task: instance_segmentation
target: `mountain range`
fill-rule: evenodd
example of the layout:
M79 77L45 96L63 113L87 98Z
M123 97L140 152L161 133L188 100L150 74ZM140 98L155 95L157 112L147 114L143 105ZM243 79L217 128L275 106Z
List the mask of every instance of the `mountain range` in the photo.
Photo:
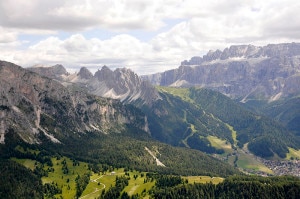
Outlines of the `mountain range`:
M130 70L124 68L113 71L104 66L93 75L87 68L83 67L78 73L72 74L67 73L65 69L58 65L51 67L34 67L28 69L40 74L57 80L67 87L78 87L92 94L121 100L124 104L131 104L140 109L146 116L149 126L149 130L152 137L160 141L177 146L199 149L206 152L217 152L210 144L206 137L212 135L225 140L233 144L230 127L237 131L237 144L241 147L247 143L251 151L258 156L270 157L275 154L282 158L289 151L288 147L298 149L298 111L297 106L293 113L283 115L284 107L277 111L271 108L275 102L293 99L298 100L299 87L293 83L298 78L299 62L297 57L300 51L300 45L293 43L288 44L269 45L264 47L256 47L251 45L233 46L222 51L211 51L203 57L194 57L189 61L183 61L178 69L167 71L163 73L140 77ZM149 80L153 84L172 87L176 90L176 87L196 87L212 89L222 93L224 95L204 89L191 89L174 91L156 88L149 84ZM173 93L183 92L185 96L177 96ZM279 121L274 123L268 116ZM285 86L276 86L279 81ZM209 104L212 100L215 104ZM262 146L267 143L268 147ZM208 147L199 147L199 145Z
M159 142L152 138L147 116L138 108L130 104L124 104L120 100L105 98L90 94L79 85L75 84L65 86L57 80L46 77L8 62L0 61L0 83L1 103L0 108L1 130L0 159L14 157L34 159L44 163L49 159L49 155L64 155L79 160L96 164L110 165L110 166L142 170L189 175L193 174L218 175L228 175L239 173L236 169L197 150L178 148ZM160 160L163 161L163 166L157 164L156 158L152 157L160 153ZM58 72L65 70L55 70L62 67L57 65L50 69ZM58 73L46 73L54 76ZM45 72L44 68L39 71Z
M261 47L250 45L244 45L232 46L223 50L210 51L202 57L192 57L189 61L184 60L179 68L142 77L148 80L155 85L180 87L185 86L198 86L212 89L220 92L228 96L233 99L238 99L242 102L246 102L250 100L257 99L271 101L291 96L300 92L300 43L289 43L285 44L272 44Z
M109 143L120 135L124 143L141 147L145 140L159 146L158 141L174 146L197 150L210 154L223 154L226 149L213 144L212 139L227 143L232 150L238 148L249 151L255 155L265 158L285 158L291 149L296 150L300 148L299 111L299 68L300 44L293 43L256 47L251 45L233 46L222 51L211 51L203 57L194 57L188 61L183 61L179 68L161 73L140 77L129 69L123 68L111 70L105 65L93 75L87 68L83 67L77 73L71 74L61 65L46 67L40 65L25 69L12 63L0 61L1 124L0 141L5 145L7 135L14 133L27 143L50 146L51 150L62 147L62 151L69 153L69 149L62 146L78 146L78 142L85 143L90 146L83 147L89 153L90 147L109 146L99 140ZM116 156L125 156L135 162L142 161L126 154L118 154L126 152L121 149ZM103 158L108 162L115 164L117 160L109 162L113 159ZM76 151L77 157L82 158L82 152ZM96 136L99 141L90 140ZM96 150L93 156L98 157ZM117 152L109 149L112 154ZM126 157L123 161L130 162Z
M225 190L237 184L227 176L240 175L242 171L248 173L268 175L299 175L300 141L300 72L300 44L292 43L258 47L250 45L232 46L223 50L211 51L202 57L193 57L182 62L179 68L161 73L140 77L129 69L123 68L112 70L105 65L93 74L85 66L72 75L60 64L52 66L37 65L29 68L23 68L13 63L0 60L0 164L2 165L0 193L1 197L18 198L29 195L35 198L42 198L82 196L88 185L99 183L94 192L89 192L86 196L100 191L99 187L104 186L101 197L107 195L118 186L116 177L116 187L110 185L106 195L104 177L114 177L114 173L106 174L104 172L124 169L124 180L134 172L139 174L133 176L134 180L140 176L147 185L149 175L156 178L154 189L148 190L148 194L170 193L165 190L158 190L158 181L163 183L180 178L173 175L193 176L198 175L226 177L229 181L219 185ZM271 193L283 193L282 186L291 177L274 179L279 182L279 188L273 185L267 186L279 191ZM295 184L289 184L284 192L288 195L298 194ZM176 188L190 187L186 181ZM238 178L241 183L245 183L245 176ZM205 190L213 184L207 184L201 190ZM270 178L265 178L267 183L271 183ZM98 179L92 180L91 173ZM245 185L252 190L252 184ZM76 169L82 170L80 175ZM146 194L146 189L141 194Z
M137 100L143 103L151 104L155 100L159 99L159 95L153 86L148 82L143 80L136 74L129 69L123 68L119 68L114 71L110 70L107 66L104 66L93 75L86 67L82 67L78 73L71 74L70 75L62 65L57 65L50 67L42 67L36 66L28 69L41 75L58 80L59 81L66 86L76 85L81 87L89 91L89 93L103 97L117 99L125 103L129 103Z

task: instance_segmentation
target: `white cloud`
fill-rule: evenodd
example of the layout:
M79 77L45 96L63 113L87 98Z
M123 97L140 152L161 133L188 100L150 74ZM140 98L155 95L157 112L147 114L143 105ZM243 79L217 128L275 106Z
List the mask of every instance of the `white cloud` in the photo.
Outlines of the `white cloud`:
M99 68L105 65L112 67L128 67L140 74L152 73L168 69L172 66L177 66L178 64L183 58L180 51L172 49L156 51L151 44L139 40L127 34L121 34L106 40L102 40L95 38L88 39L80 34L75 34L63 40L56 37L50 37L31 46L27 49L21 50L10 51L11 56L9 57L0 54L0 59L5 59L26 67L38 64L44 64L48 65L60 63L69 68L77 68L83 66L88 66L94 68Z
M13 31L3 29L0 25L0 45L4 43L4 44L8 44L14 42L18 41L17 40L17 33Z
M163 11L160 1L156 0L150 1L128 0L113 1L101 0L96 0L92 1L88 0L74 0L70 1L66 0L28 0L24 1L14 0L4 1L0 2L0 18L2 22L2 26L8 27L19 28L70 31L80 31L96 27L109 28L117 30L145 29L150 30L155 30L163 26L161 15Z
M244 44L265 45L269 43L292 42L300 42L300 19L298 15L300 8L300 2L296 0L268 0L264 1L258 0L247 1L243 0L219 0L205 1L183 0L168 0L164 1L158 0L76 0L28 0L24 1L14 0L1 0L0 5L0 47L1 53L0 58L15 62L24 66L28 66L38 63L46 64L61 63L73 68L84 65L92 67L100 67L104 64L114 67L129 67L140 74L157 72L177 67L182 60L201 55L210 50L222 49L234 44ZM19 41L18 36L25 33L33 37L39 33L50 36L27 46L22 45L24 41ZM86 30L101 30L114 31L114 35L105 40L96 36L85 36ZM148 41L134 37L132 30L153 33L153 38ZM169 29L165 29L169 19L179 19L180 22ZM61 37L60 32L67 32L67 36Z

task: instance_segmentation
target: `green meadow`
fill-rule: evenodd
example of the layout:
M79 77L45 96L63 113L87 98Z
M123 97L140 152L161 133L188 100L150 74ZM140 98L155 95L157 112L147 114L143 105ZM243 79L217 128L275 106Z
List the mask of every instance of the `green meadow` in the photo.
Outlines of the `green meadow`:
M295 159L300 159L300 150L296 150L292 148L289 147L289 153L287 153L287 155L286 159L290 160L290 159L294 158Z
M55 170L52 172L48 172L48 176L46 177L42 177L42 181L44 184L47 183L53 183L51 182L57 183L58 187L62 189L62 194L60 195L64 198L74 198L76 194L76 184L75 180L78 175L82 175L85 173L89 172L87 163L81 162L79 162L75 165L73 161L70 159L66 157L63 157L59 158L53 158L51 159L53 164L52 168ZM68 169L67 173L63 171L63 161L65 161ZM43 169L48 170L49 166L47 166ZM57 195L58 196L61 194Z
M48 172L47 176L43 176L42 179L43 184L50 183L56 184L58 188L62 190L62 194L57 194L53 197L60 198L76 198L76 177L84 175L86 173L90 173L90 180L88 184L83 192L79 198L82 199L91 199L98 198L101 194L103 190L108 191L110 187L112 187L115 185L116 177L125 175L129 177L129 181L128 185L124 188L123 192L127 192L129 196L138 194L140 196L145 199L149 198L148 192L155 184L155 180L146 177L147 172L131 171L125 172L123 168L105 172L94 173L88 169L88 164L84 162L73 161L72 159L65 157L51 157L52 165L50 166L45 164L43 165L35 160L25 159L21 159L13 158L11 159L19 163L32 170L34 170L36 166L41 167ZM199 176L184 176L183 179L189 181L187 182L191 184L198 183L210 183L217 184L223 181L225 179L219 177ZM67 168L68 172L62 168Z
M217 148L218 149L222 149L226 152L225 153L229 154L227 153L232 153L233 151L233 150L230 143L225 140L219 139L218 137L214 136L207 136L207 138L213 147Z

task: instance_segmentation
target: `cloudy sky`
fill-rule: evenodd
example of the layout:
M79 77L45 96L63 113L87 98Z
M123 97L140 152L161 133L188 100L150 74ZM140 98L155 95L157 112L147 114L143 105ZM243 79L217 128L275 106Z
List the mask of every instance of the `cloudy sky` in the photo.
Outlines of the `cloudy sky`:
M206 1L194 0L48 0L0 0L0 59L13 62L25 67L41 64L46 65L63 64L70 72L78 70L81 66L86 66L93 72L105 65L113 69L117 67L127 67L139 74L146 74L163 71L168 69L177 68L184 59L189 59L193 56L202 56L210 50L223 49L232 45L244 44L265 45L269 43L300 42L300 0L210 0Z

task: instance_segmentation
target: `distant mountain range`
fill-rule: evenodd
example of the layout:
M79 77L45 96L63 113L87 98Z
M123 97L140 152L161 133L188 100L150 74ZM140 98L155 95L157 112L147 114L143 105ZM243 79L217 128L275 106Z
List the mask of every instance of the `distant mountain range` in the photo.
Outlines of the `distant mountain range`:
M262 100L273 101L294 95L298 95L300 91L300 43L287 43L285 44L272 44L261 47L250 45L244 45L232 46L223 50L210 51L202 57L192 57L189 61L184 60L179 68L151 75L144 76L142 77L155 85L181 87L200 86L218 91L234 99L238 99L242 102L246 102L250 100Z
M51 67L37 67L27 68L30 70L46 77L58 80L66 86L74 85L75 84L87 90L92 94L104 97L109 98L117 99L123 102L128 103L135 101L139 101L142 103L152 104L155 100L159 99L159 95L153 86L148 82L144 81L136 74L129 69L124 68L113 71L106 66L104 66L93 75L86 67L82 67L79 72L74 74L70 74L66 71L64 67L60 65L56 65Z
M240 102L245 107L259 114L273 118L283 124L290 130L300 136L300 47L300 43L285 43L283 44L271 44L262 47L250 45L242 45L232 46L223 50L210 51L204 56L193 57L189 60L182 61L179 68L155 74L144 76L142 78L149 81L154 85L177 87L190 87L194 86L211 89L220 92L234 100Z

